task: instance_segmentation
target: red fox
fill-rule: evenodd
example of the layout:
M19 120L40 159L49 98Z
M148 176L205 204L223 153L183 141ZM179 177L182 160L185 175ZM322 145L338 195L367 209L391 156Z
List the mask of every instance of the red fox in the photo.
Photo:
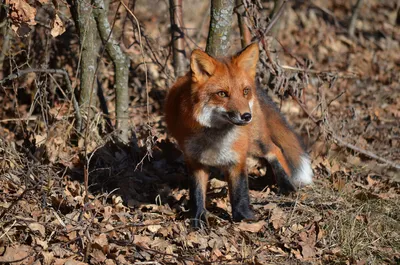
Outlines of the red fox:
M192 52L190 60L190 71L178 80L170 89L166 99L165 111L167 128L171 136L175 138L184 154L185 160L192 174L189 191L191 208L193 215L192 226L197 227L201 226L204 220L207 224L205 204L207 186L209 175L209 167L217 167L223 171L227 179L232 210L233 221L250 220L255 218L250 206L246 160L248 156L265 159L270 163L279 186L286 191L294 191L298 187L312 183L312 170L309 156L305 151L300 140L289 126L272 101L262 89L256 87L255 79L257 63L259 59L259 49L257 43L253 43L237 54L231 57L218 59L214 58L202 51L197 49Z

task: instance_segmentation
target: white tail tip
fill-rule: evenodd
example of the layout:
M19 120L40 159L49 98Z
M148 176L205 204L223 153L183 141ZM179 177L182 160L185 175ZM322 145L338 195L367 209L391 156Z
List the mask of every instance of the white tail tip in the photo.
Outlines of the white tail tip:
M313 171L312 171L310 158L306 155L302 155L300 159L300 164L299 166L296 170L294 175L293 176L293 182L296 187L300 187L308 185L313 183L312 176L313 178Z

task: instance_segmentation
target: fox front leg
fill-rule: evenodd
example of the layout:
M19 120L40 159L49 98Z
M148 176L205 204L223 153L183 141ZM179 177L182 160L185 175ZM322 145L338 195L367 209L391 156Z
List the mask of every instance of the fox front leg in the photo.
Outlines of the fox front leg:
M233 167L228 169L226 173L226 177L228 181L229 188L230 200L232 208L232 216L234 221L249 220L254 220L254 214L250 207L250 203L248 183L248 178L246 170L246 166L243 164L241 165L237 165Z
M193 165L193 163L190 167L192 171L192 175L190 179L190 187L189 191L190 201L190 206L192 214L192 218L191 223L192 227L196 228L200 228L204 226L208 226L208 222L206 214L205 202L206 196L207 186L209 175L209 173L207 169L198 165Z

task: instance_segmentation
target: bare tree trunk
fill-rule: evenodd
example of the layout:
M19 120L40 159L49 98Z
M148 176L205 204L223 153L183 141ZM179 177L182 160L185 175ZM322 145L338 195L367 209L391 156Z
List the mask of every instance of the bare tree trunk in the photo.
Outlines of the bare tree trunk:
M176 78L185 75L187 68L186 55L184 45L184 38L185 36L183 31L183 27L182 0L169 0L170 7L171 30L173 53L173 61L175 74Z
M350 21L348 29L349 36L352 37L354 36L356 22L358 17L359 10L362 4L362 0L357 0L357 1L354 7L353 8L353 13L351 18Z
M82 110L88 109L89 101L91 101L91 106L96 105L96 99L95 95L97 94L97 83L95 82L95 74L97 67L97 59L99 46L98 39L98 31L93 29L97 27L93 15L93 9L90 3L84 0L69 0L68 3L70 4L72 13L79 36L81 54L80 65L80 92L79 103ZM88 111L92 111L90 107Z
M248 24L245 7L243 3L243 0L236 0L236 4L238 23L240 32L241 40L241 45L243 49L251 43L251 37L252 37L249 29L247 25L249 25Z
M120 140L125 143L128 143L130 135L129 134L129 115L128 111L129 105L128 81L129 71L129 59L122 50L118 42L112 33L110 24L107 17L107 8L106 8L103 0L94 0L92 1L94 8L94 15L101 38L105 46L106 50L114 64L115 72L116 113L116 126Z
M211 0L211 15L209 32L207 42L206 52L211 55L217 57L226 55L230 47L230 37L232 21L233 12L235 1L233 0Z

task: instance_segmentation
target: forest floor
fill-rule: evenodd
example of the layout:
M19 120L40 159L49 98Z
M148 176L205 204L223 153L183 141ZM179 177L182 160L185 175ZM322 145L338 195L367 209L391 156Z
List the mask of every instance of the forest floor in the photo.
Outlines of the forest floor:
M304 139L313 162L314 184L289 195L280 195L266 166L258 163L249 167L251 204L259 221L235 223L230 220L230 207L226 182L215 172L210 179L207 207L210 212L210 227L195 232L189 226L187 172L182 155L173 140L167 138L162 107L167 87L173 83L171 63L168 54L168 12L166 4L157 2L161 9L154 14L151 6L137 4L137 11L146 39L146 59L155 63L148 63L150 93L147 105L144 73L134 67L130 81L132 101L130 111L132 126L137 138L127 146L113 141L113 133L105 133L101 111L95 111L86 141L75 139L70 101L54 91L42 92L58 81L50 75L31 74L0 86L0 108L0 264L300 264L400 264L400 171L381 159L400 164L400 47L399 6L393 1L364 1L356 26L355 37L349 37L346 28L351 15L351 0L320 1L288 4L276 37L282 45L271 38L272 56L287 78L283 84L278 77L269 92L296 131ZM32 34L30 44L23 44L23 38L14 38L12 63L23 62L23 53L16 52L32 44L31 57L39 58L43 52L49 52L51 68L63 66L76 84L75 65L70 53L78 52L78 43L70 27L60 38L69 43L71 49L61 49L60 40L44 49L38 43L43 33L38 30ZM201 14L208 10L208 4L189 1L184 13L188 36L187 53L198 45L204 48L207 25ZM113 80L112 65L106 59L99 70L111 117L114 113L112 84ZM266 90L268 63L263 52L257 80ZM297 93L296 87L302 88L301 105L287 95L288 87ZM89 167L89 193L85 188L85 167ZM235 31L232 52L239 48L238 35ZM140 54L139 45L135 45L130 52ZM265 13L272 7L266 4ZM85 165L85 156L90 159ZM193 15L196 9L200 15Z

